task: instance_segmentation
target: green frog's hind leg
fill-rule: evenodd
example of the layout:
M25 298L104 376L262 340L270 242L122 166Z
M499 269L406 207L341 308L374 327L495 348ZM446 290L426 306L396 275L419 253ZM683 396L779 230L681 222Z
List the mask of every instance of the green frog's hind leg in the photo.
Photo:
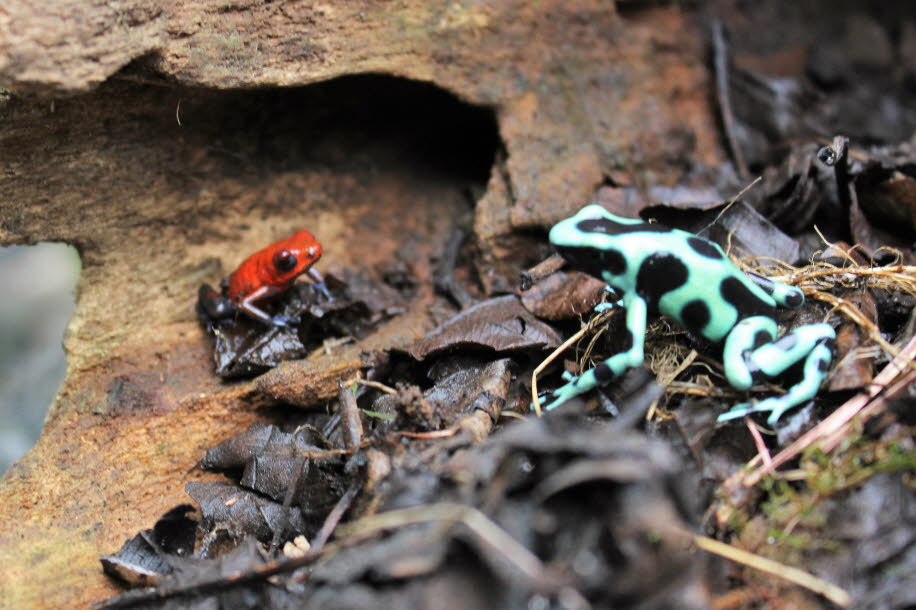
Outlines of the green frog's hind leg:
M736 326L726 342L723 358L727 377L737 389L746 390L756 377L776 377L798 362L804 361L801 380L789 388L786 394L769 398L755 404L747 403L737 405L727 412L720 415L717 421L722 422L758 412L770 412L767 423L773 427L784 412L813 398L817 392L826 375L833 356L832 345L835 333L832 327L827 324L813 324L799 327L775 341L765 341L765 335L775 335L775 322L763 317L745 319Z
M607 383L632 367L642 365L644 358L644 345L647 310L646 302L641 298L633 296L624 300L626 311L626 327L630 335L630 344L627 350L614 355L577 377L565 374L568 383L546 395L551 401L541 407L545 410L550 410L575 397Z

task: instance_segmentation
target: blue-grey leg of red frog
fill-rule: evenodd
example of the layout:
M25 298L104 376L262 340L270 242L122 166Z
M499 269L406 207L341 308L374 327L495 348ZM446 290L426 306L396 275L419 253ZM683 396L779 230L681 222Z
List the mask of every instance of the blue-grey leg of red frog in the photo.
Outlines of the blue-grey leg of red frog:
M334 301L333 297L329 291L322 275L311 266L306 272L313 281L315 286L328 301Z
M770 412L767 422L772 427L786 411L814 398L827 373L833 356L832 345L835 335L833 328L827 324L802 325L775 341L776 323L768 317L758 316L743 320L736 325L726 340L723 352L723 361L726 375L731 385L740 390L750 389L755 377L776 377L798 362L804 361L802 378L783 395L769 398L756 403L743 403L720 415L717 421L721 422L743 417L751 413Z

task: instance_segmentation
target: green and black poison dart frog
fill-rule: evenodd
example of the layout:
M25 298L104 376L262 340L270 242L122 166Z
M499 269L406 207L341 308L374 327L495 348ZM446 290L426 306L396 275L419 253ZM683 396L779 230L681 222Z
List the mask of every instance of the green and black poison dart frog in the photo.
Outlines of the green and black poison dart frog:
M795 309L805 302L801 290L754 274L745 274L731 262L717 244L684 231L613 215L598 205L590 205L550 229L549 240L572 267L603 280L623 298L617 303L626 309L625 325L629 333L628 348L577 377L565 374L568 383L554 391L547 410L613 379L629 368L643 364L647 312L658 312L674 319L691 332L723 346L722 356L726 378L735 389L747 391L757 379L776 376L803 360L803 377L784 394L753 403L739 404L717 418L721 422L758 412L769 412L768 424L773 426L784 412L815 397L832 359L834 329L825 323L800 326L777 340L776 304Z

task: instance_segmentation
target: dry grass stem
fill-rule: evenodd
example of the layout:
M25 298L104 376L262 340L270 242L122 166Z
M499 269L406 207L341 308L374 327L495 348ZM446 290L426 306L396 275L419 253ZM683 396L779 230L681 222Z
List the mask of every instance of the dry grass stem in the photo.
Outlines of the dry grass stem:
M377 389L387 394L392 395L396 395L398 394L397 390L379 382L375 381L360 379L356 379L355 382L360 385Z
M704 550L765 573L773 575L798 585L823 596L840 607L847 608L852 605L852 598L844 589L818 578L807 572L746 551L716 540L703 536L693 536L694 543L700 548Z
M537 379L538 375L567 349L578 341L584 336L595 328L606 324L609 319L617 309L616 308L610 311L600 313L592 318L589 322L558 347L539 364L534 370L532 374L532 406L537 416L541 417L542 411L538 394L537 383Z
M744 416L745 423L752 437L759 456L765 466L768 466L772 461L769 451L763 439L759 429L750 416Z
M662 371L656 373L660 384L664 388L667 394L669 387L675 379L695 361L698 355L697 350L691 350L680 362L675 365L677 354L671 352L675 350L667 350L662 352L661 365ZM645 417L645 421L651 421L655 415L658 406L659 400L655 400L648 410ZM667 361L665 357L670 354L671 356L671 364L673 368L666 367ZM655 372L654 365L649 367Z
M503 557L529 580L537 586L548 584L552 581L539 558L478 509L470 506L447 502L382 512L338 527L337 532L339 537L355 535L362 536L382 531L416 524L434 522L462 523L480 543Z
M798 268L768 257L757 257L740 263L742 268L768 277L773 280L797 286L803 290L806 296L831 305L833 311L841 313L864 330L872 341L893 358L901 351L884 339L876 325L864 315L854 303L825 291L839 287L850 289L862 289L869 288L888 291L899 291L916 296L916 266L896 265L877 267L856 266L840 267L827 263L818 263ZM752 266L754 262L767 261L770 265ZM916 363L911 361L908 365L916 370Z
M400 436L417 439L424 439L428 440L452 437L458 432L458 428L447 428L449 429L436 430L424 432L414 432L402 431L398 433Z

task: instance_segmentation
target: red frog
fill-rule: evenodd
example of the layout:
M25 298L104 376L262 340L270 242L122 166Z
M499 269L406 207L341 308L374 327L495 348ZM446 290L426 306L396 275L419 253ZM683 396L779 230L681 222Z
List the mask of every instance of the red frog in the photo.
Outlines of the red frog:
M233 273L221 283L222 293L217 292L207 284L202 285L199 291L199 306L211 320L231 317L239 310L253 318L273 326L288 326L290 321L286 316L271 316L256 306L255 302L271 298L287 290L299 276L305 273L316 282L318 287L326 297L330 298L320 273L311 267L322 256L322 246L309 231L299 230L291 237L276 242L246 258Z

